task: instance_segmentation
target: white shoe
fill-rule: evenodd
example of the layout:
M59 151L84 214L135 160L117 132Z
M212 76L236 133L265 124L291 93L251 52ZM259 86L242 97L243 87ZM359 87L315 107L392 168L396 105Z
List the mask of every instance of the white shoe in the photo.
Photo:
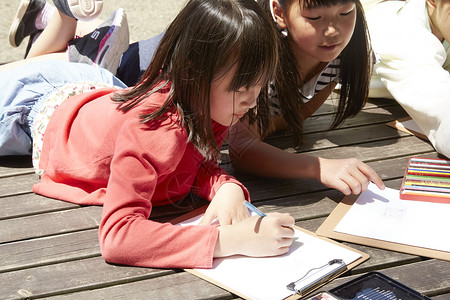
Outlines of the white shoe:
M119 8L102 24L92 32L82 37L69 42L68 47L68 51L69 61L74 62L79 62L97 65L108 70L114 74L116 74L121 56L129 47L129 30L126 16L122 8Z
M60 11L66 15L77 19L83 21L89 21L94 19L101 13L103 6L103 0L53 0L54 4Z

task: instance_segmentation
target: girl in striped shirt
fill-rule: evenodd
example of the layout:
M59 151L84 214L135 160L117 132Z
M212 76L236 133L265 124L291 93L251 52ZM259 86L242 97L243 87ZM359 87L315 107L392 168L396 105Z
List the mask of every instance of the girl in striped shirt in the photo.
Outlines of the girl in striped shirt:
M243 120L234 126L230 135L230 155L234 166L237 170L264 176L290 178L315 178L325 185L339 190L347 195L352 193L357 194L367 189L368 184L372 180L380 189L385 188L382 180L369 166L356 159L325 159L303 154L291 153L267 144L262 140L271 132L287 128L292 131L297 146L301 143L303 132L303 121L314 113L331 94L337 84L341 85L336 114L330 128L336 128L347 118L356 115L363 107L367 97L371 68L371 51L365 17L359 0L257 0L271 14L279 31L280 53L280 66L277 71L275 80L261 93L260 97L271 100L271 125L265 127L260 124L252 124L251 120Z

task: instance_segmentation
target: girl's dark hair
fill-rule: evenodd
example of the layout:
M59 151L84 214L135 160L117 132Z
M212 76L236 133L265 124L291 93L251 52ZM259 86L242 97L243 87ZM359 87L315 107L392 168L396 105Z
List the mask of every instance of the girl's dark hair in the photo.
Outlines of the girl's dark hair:
M370 38L362 6L359 0L278 0L278 2L283 9L287 10L293 1L299 1L300 7L304 8L325 7L353 1L356 6L356 19L355 28L351 39L340 55L340 96L335 117L330 127L331 130L343 123L346 118L354 116L361 110L365 103L368 96L369 83L372 69L371 57L372 53L370 45ZM295 62L295 58L290 48L288 39L279 32L278 38L281 45L279 66L277 70L275 82L275 88L281 109L285 120L293 133L297 143L302 142L303 126L300 112L303 102L299 89L302 84ZM270 0L257 0L269 15L270 13Z
M218 159L219 151L212 129L210 114L210 89L212 81L223 76L236 65L237 70L228 90L235 91L261 84L266 85L273 79L278 60L277 33L269 17L254 0L190 0L168 27L149 66L136 86L125 92L114 96L112 99L120 103L119 110L128 111L149 96L164 87L170 86L169 96L163 105L141 117L143 122L163 120L173 113L178 112L180 116L180 125L186 128L189 141L208 159ZM268 122L268 105L266 101L258 101L256 108L258 115L252 110L249 114L263 126Z

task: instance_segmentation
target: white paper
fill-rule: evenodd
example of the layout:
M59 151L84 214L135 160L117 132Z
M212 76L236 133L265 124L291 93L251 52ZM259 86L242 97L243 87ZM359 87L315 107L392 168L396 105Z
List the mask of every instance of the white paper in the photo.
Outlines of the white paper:
M288 253L282 256L257 258L242 256L235 256L224 258L215 258L213 264L213 269L195 269L200 273L240 293L246 297L252 299L270 300L275 299L282 299L294 294L286 287L290 283L296 281L305 275L309 270L323 266L333 259L342 259L348 265L361 257L359 253L310 235L295 229L295 239ZM181 223L180 226L193 225L199 222L202 216L200 216Z
M405 200L400 199L398 190L387 188L384 190L380 190L372 183L366 192L362 193L333 231L359 236L408 245L450 252L450 204L437 203L421 201Z

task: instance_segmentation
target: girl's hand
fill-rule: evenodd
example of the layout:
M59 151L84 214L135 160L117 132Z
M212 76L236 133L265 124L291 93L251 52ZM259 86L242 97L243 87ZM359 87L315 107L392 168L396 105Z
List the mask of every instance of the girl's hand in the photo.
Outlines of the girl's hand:
M255 216L246 219L239 223L233 225L219 226L219 236L214 253L214 257L220 257L233 255L237 254L256 257L272 256L284 254L288 252L291 245L294 232L292 227L296 221L288 214L275 213L271 213L264 217Z
M370 181L377 185L379 189L383 190L385 187L384 183L374 170L364 163L356 159L329 159L319 158L320 170L320 181L327 186L338 190L347 195L360 193L367 190Z
M198 225L209 225L216 219L218 220L220 225L226 225L235 224L249 217L250 215L248 210L243 203L245 199L242 189L239 185L232 183L224 183L219 189L209 205L202 220Z

